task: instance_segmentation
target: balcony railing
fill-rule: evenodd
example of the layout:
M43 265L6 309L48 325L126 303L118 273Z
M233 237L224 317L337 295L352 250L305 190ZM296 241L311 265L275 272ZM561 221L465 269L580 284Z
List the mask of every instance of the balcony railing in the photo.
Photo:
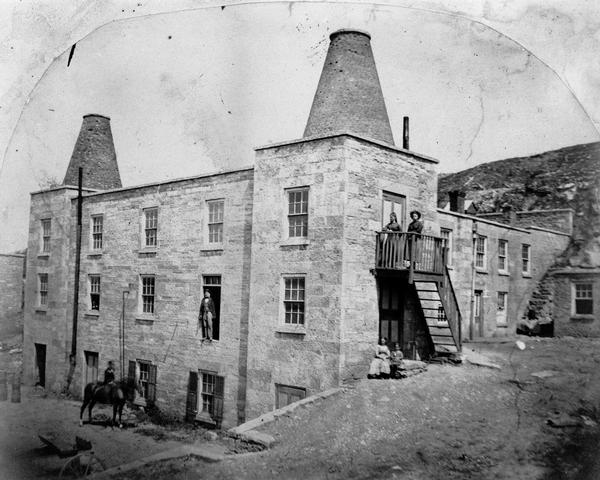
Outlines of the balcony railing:
M413 272L430 273L442 275L445 269L446 259L445 239L438 237L405 232L378 232L376 240L376 269L409 270L411 282Z

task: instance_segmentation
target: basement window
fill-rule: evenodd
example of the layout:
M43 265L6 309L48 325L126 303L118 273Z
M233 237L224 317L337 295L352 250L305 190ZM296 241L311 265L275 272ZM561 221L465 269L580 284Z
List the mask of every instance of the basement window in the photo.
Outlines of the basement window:
M575 283L572 287L573 296L572 311L573 315L593 315L593 283Z
M304 399L306 396L306 389L302 388L276 384L276 408L278 409L286 406L297 401Z

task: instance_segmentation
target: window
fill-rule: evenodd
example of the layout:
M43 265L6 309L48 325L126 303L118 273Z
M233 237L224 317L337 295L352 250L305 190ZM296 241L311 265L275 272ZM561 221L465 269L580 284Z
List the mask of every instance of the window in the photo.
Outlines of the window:
M508 241L503 239L498 239L498 270L501 272L508 272Z
M42 253L49 253L51 248L51 243L50 245L51 237L51 219L41 219L42 235Z
M99 311L100 309L100 301L101 283L101 279L99 275L90 275L89 278L90 305L90 310Z
M91 217L92 246L92 250L101 250L103 246L103 215L96 215Z
M48 273L38 274L38 290L39 294L38 301L39 306L48 306Z
M382 230L390 221L390 215L393 211L396 215L397 220L403 232L405 229L406 207L406 197L388 192L383 192L382 221Z
M507 300L508 296L507 292L498 292L497 302L496 323L498 325L507 325Z
M299 237L307 237L308 231L308 187L306 187L287 191L288 197L288 235L290 238Z
M441 228L440 233L441 231L441 236L444 240L444 246L446 253L446 265L451 267L452 263L452 251L453 247L452 242L452 229Z
M143 405L155 402L156 398L157 366L146 360L131 360L129 363L129 369L128 374L129 378L137 379L138 380L141 392L141 399L136 399L136 403Z
M223 243L223 229L224 207L224 200L213 200L207 202L208 206L208 244Z
M202 385L200 401L201 402L200 415L206 414L219 426L222 419L223 413L224 383L224 378L213 373L205 372L201 372L202 380Z
M281 408L294 402L304 399L306 396L306 389L298 387L294 387L276 384L276 408Z
M486 270L486 261L487 241L487 237L477 235L476 240L476 254L475 265L477 269L481 269Z
M158 210L157 208L149 208L144 210L144 247L156 247L157 245Z
M530 245L524 244L522 246L522 273L525 274L530 274L530 257L531 249Z
M221 293L221 275L203 275L203 282L202 297L205 291L209 291L212 300L215 308L215 315L212 320L212 340L219 340L220 324L220 315ZM203 332L205 335L207 332Z
M575 283L573 286L573 306L572 310L575 315L593 315L593 283Z
M155 302L155 275L141 275L141 312L148 314L154 314Z
M304 325L305 305L305 277L286 277L284 280L284 302L285 312L284 323L292 325Z

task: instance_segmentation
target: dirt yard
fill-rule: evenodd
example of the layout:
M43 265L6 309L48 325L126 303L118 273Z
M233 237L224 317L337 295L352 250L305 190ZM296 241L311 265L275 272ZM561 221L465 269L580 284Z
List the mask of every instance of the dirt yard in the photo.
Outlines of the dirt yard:
M279 441L274 448L263 452L227 456L224 461L210 464L189 459L156 463L113 478L125 479L168 478L175 480L194 478L217 479L324 479L369 478L418 480L433 479L600 479L600 341L584 339L521 339L527 346L521 351L514 342L465 344L465 353L475 359L483 355L498 368L470 365L430 365L427 373L401 380L360 380L332 397L295 410L292 414L262 428ZM0 403L2 436L0 446L3 453L0 469L3 478L52 478L59 466L41 452L37 432L50 428L78 433L83 431L109 467L171 448L180 442L197 440L198 433L169 429L156 431L150 426L120 431L98 425L77 427L78 404L68 401L28 396L21 404Z

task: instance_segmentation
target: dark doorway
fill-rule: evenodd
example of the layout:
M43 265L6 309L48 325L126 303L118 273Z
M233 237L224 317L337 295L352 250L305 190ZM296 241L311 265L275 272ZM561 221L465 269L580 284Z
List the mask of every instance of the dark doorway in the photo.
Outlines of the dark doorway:
M216 316L213 319L213 324L212 339L219 340L220 324L221 293L221 275L205 275L203 278L203 291L208 290L214 303Z
M88 351L84 351L86 365L85 376L85 384L98 382L99 355L97 352Z
M483 323L484 319L483 312L483 290L475 290L474 295L475 299L474 312L474 316L475 330L474 335L481 337L483 336Z
M383 279L380 281L379 298L379 338L383 337L387 338L388 345L392 346L398 342L402 348L403 345L404 305L404 293L400 281L395 279Z
M35 359L36 371L37 379L35 385L41 386L45 388L45 382L46 360L46 344L41 344L35 343Z

